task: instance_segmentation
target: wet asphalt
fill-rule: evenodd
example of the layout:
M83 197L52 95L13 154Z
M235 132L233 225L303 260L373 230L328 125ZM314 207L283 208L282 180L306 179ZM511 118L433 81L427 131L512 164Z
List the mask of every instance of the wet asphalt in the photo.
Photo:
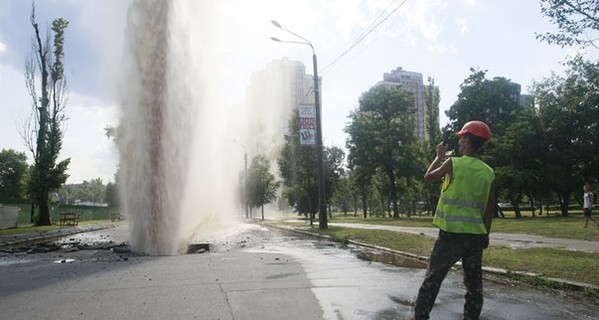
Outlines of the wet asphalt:
M128 251L125 243L127 236L125 226L63 237L39 252L33 247L17 250L0 252L0 318L13 319L323 319L405 319L410 315L414 300L425 271L422 265L406 263L395 266L362 259L378 254L368 249L326 241L250 224L232 227L224 233L198 236L192 242L210 243L210 251L205 253L163 257L140 256ZM519 285L507 285L486 281L485 286L485 305L481 319L599 319L599 305L572 299L557 292L543 291ZM460 270L451 271L444 283L430 319L461 319L464 291Z

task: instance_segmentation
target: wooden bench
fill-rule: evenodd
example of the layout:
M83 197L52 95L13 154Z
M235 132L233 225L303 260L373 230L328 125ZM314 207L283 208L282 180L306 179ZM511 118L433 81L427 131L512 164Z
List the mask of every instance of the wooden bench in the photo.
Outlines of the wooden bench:
M59 223L61 226L66 225L70 225L77 226L79 221L80 216L79 213L73 212L62 212L64 213L60 213Z

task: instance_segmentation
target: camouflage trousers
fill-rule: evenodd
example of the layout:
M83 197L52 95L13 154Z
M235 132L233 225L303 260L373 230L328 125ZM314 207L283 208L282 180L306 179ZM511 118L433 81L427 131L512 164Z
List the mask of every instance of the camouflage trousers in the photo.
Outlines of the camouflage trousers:
M432 309L442 283L451 267L461 258L464 274L464 283L467 291L465 295L464 315L462 319L473 320L478 319L482 310L483 304L482 277L482 255L486 240L486 235L481 235L448 233L441 230L433 248L424 280L419 290L415 306L414 315L416 320L420 320L429 319L429 315Z

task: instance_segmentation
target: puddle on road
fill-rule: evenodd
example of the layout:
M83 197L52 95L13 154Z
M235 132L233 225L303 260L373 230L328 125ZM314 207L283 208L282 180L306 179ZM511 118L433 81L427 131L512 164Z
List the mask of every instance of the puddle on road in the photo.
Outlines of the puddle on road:
M427 262L391 253L378 251L364 250L353 250L358 258L366 261L377 262L407 268L426 269L427 265Z
M67 263L71 263L75 261L76 260L72 259L68 258L70 259L63 259L54 261L55 264Z

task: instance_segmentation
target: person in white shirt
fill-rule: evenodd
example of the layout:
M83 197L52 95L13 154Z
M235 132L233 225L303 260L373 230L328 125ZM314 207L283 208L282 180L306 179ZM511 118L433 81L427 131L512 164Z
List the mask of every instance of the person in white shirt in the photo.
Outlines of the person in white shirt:
M583 203L583 207L584 213L585 223L584 227L587 228L589 220L591 220L596 223L599 228L599 222L592 217L592 208L594 201L594 195L591 191L591 187L589 183L588 182L584 184L583 188L584 192L583 197L584 202Z

